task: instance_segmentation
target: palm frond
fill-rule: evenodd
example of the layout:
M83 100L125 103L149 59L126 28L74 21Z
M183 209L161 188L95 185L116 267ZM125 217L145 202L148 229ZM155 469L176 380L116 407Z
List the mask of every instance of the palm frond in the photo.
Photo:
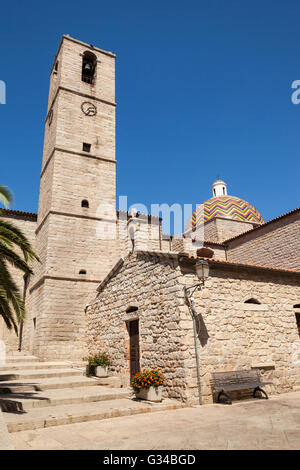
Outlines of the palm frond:
M14 267L28 275L32 274L32 270L28 263L34 260L40 261L38 257L35 253L28 239L18 227L1 217L4 211L0 208L0 313L8 329L14 329L18 335L18 324L24 320L25 316L25 303L18 287L12 276L10 266ZM8 188L0 185L0 203L7 207L12 201L12 195Z
M0 314L2 317L8 329L11 330L13 327L17 335L18 333L18 329L17 324L15 320L13 311L9 302L6 295L5 291L0 286Z
M12 203L13 199L12 193L10 191L6 186L0 185L0 203L6 207L6 208Z
M0 240L0 260L2 261L6 261L8 262L15 267L21 270L26 274L32 274L33 272L32 270L26 262L17 254Z
M6 243L11 247L12 243L19 247L22 251L25 261L32 261L35 259L39 261L39 259L32 248L30 243L27 238L20 229L13 224L7 221L0 218L0 239Z
M13 280L11 275L5 263L1 262L0 265L0 314L3 318L8 328L10 329L14 328L17 335L18 333L18 329L17 325L25 318L25 305L18 288L16 284Z
M0 288L3 294L5 293L7 299L12 305L18 321L19 322L25 319L25 306L21 294L8 269L5 263L1 262L0 265Z

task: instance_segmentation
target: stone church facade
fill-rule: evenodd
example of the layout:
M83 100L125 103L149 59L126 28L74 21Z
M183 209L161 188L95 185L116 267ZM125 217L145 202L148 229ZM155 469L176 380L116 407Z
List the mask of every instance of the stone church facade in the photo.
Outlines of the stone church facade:
M161 219L133 211L129 213L116 210L115 103L115 54L63 35L50 75L50 88L46 118L38 214L7 210L1 215L18 225L29 238L42 262L33 265L34 275L25 281L19 273L14 274L26 300L27 318L19 338L9 333L0 322L0 339L4 340L8 351L19 347L44 359L79 359L89 351L104 349L112 356L112 372L121 376L125 385L136 369L161 366L167 377L165 394L185 401L196 400L200 392L197 384L193 330L190 311L184 297L184 288L196 282L195 263L199 256L209 262L210 274L204 287L195 293L195 306L198 317L197 338L200 354L201 393L205 402L212 398L209 381L211 371L241 368L258 368L274 382L273 393L296 389L299 385L300 265L299 233L300 208L266 223L260 213L249 203L237 197L227 195L227 184L218 179L212 186L213 196L195 210L181 237L162 234Z

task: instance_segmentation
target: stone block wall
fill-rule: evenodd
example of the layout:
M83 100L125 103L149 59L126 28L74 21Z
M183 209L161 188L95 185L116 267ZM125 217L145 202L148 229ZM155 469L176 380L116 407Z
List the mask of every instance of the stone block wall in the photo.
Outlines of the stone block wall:
M93 95L109 102L114 102L115 98L115 69L114 64L116 55L108 51L105 51L97 47L93 47L66 35L64 35L62 41L62 62L61 66L62 70L61 77L61 85L64 87L70 88L78 93ZM82 61L82 55L85 51L89 51L95 55L97 59L96 78L95 76L94 84L89 84L81 81Z
M84 355L85 350L84 345L84 311L89 299L94 297L97 283L89 282L46 278L40 287L34 290L30 295L30 317L27 322L26 329L25 344L30 346L32 352L42 359L50 359L63 360L61 359L81 360ZM43 315L39 315L42 310Z
M57 115L56 122L51 123L51 127L56 124L57 127L55 145L59 148L65 149L69 151L79 152L83 151L83 142L91 144L90 154L96 157L101 157L111 160L115 160L115 104L103 102L92 98L87 98L81 95L78 95L72 91L61 90L57 99ZM88 116L83 113L81 107L83 102L89 102L95 105L98 113L94 116Z
M23 331L22 350L38 356L39 352L38 345L39 347L39 340L40 322L41 318L39 312L43 312L44 294L44 286L43 282L42 282L35 286L32 291L30 286L34 284L31 282L28 290L26 302L27 308L27 316Z
M300 375L300 345L295 316L294 305L300 298L300 275L296 278L290 277L283 274L272 274L260 271L238 270L228 268L212 267L209 278L206 282L205 288L195 294L195 304L198 315L199 327L199 343L202 390L204 402L209 402L213 399L210 384L211 371L220 371L258 368L264 378L273 381L274 385L265 387L271 394L292 391ZM244 303L251 298L257 300L260 304ZM195 353L191 350L191 360Z
M44 358L60 357L69 359L72 352L75 358L82 352L84 308L90 294L111 268L118 258L122 243L117 238L116 228L117 222L115 206L116 179L115 144L115 56L64 35L56 59L58 68L51 71L49 99L45 129L44 147L40 189L38 225L36 235L36 248L43 264L35 266L35 273L30 285L30 296L31 316L25 332L25 345ZM82 59L85 51L95 54L97 61L96 74L93 85L82 81ZM91 115L85 115L82 106L87 101L96 107L96 112ZM83 142L91 145L90 152L84 151ZM82 200L88 201L88 207L82 207Z
M236 220L217 217L205 223L204 228L204 237L206 241L219 242L221 243L228 239L251 230L256 225L254 224L237 220Z
M227 258L227 256L225 246L220 245L222 244L216 244L207 242L203 244L205 245L204 246L213 250L214 254L213 253L213 258L220 260L226 260Z
M166 250L164 251L170 251L183 252L184 250L184 238L182 237L177 237L171 238L169 242L168 240L168 245L165 240L164 243Z
M263 265L293 269L300 269L300 253L299 249L300 237L300 211L298 210L265 225L238 238L227 242L227 248L228 260L253 264Z
M129 386L129 338L126 326L130 320L139 318L140 346L140 364L143 369L160 367L167 377L167 381L164 390L165 395L182 400L186 400L186 387L184 361L186 347L182 344L185 331L178 327L181 317L180 307L183 303L182 290L177 281L179 272L173 267L175 261L168 259L153 258L142 254L133 255L126 259L123 265L100 292L97 297L88 308L86 314L86 331L87 351L91 353L106 350L112 359L112 373L123 376L124 385ZM131 313L125 311L131 306L139 309Z
M38 228L44 220L48 213L50 207L52 206L53 188L52 182L54 173L54 164L55 158L53 153L48 160L41 174L40 181L40 194L44 196L39 198L38 219Z
M204 404L214 400L210 384L211 372L218 371L258 368L264 378L272 380L275 384L266 388L271 394L292 391L298 380L300 369L300 343L293 305L300 302L300 278L270 271L243 269L211 261L210 276L203 289L194 294L197 317L197 341L200 358L201 392ZM104 350L111 355L113 363L113 373L122 375L127 386L129 381L129 339L125 323L138 317L140 324L141 369L160 366L167 378L164 395L192 403L199 403L192 316L184 300L183 288L196 285L198 281L191 262L178 265L177 255L151 256L144 252L132 254L102 287L97 297L86 310L86 332L87 350L91 353ZM261 304L244 303L252 297ZM127 307L138 307L137 311L126 313Z

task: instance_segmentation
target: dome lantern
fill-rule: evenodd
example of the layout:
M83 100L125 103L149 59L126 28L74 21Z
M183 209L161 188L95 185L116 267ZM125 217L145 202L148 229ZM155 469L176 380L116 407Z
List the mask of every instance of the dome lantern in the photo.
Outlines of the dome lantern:
M212 188L213 193L213 197L226 196L227 194L227 185L223 180L219 179L213 183Z
M185 227L185 232L195 231L204 224L214 219L218 218L249 223L253 225L260 225L265 223L263 218L256 208L246 201L235 196L231 196L227 194L227 185L222 179L217 179L212 185L213 196L202 204L201 204L194 210Z

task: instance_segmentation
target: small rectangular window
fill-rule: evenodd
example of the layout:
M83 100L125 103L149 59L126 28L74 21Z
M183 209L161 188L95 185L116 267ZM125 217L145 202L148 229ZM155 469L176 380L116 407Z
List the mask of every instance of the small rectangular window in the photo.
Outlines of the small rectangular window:
M296 314L296 321L298 329L299 336L300 338L300 313L296 313L295 316Z
M58 71L58 66L59 62L57 60L54 67L53 74L55 74L56 75Z
M90 152L91 148L91 144L85 143L83 143L83 151L88 152Z

